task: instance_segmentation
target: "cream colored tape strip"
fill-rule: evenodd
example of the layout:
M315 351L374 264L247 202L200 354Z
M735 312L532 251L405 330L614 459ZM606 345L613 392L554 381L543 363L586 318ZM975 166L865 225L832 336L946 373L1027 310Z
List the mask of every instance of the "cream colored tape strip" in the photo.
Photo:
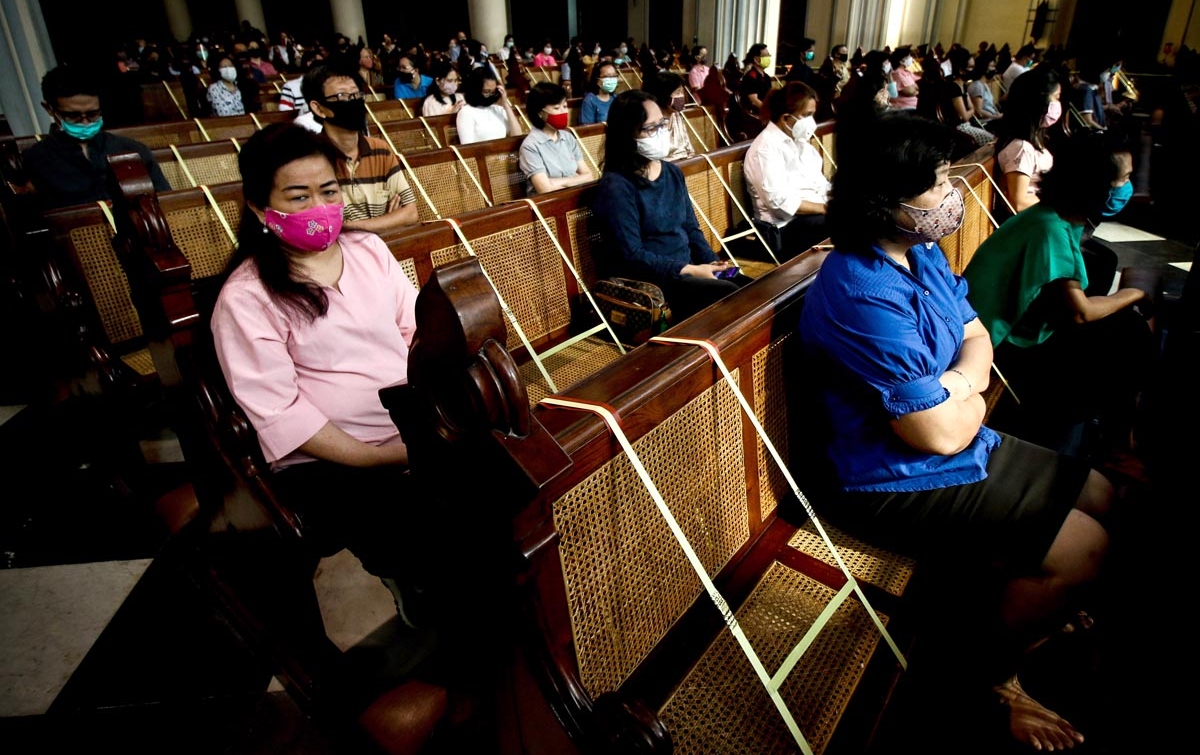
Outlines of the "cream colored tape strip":
M117 233L117 227L113 213L107 202L103 201L98 201L97 204L101 210L114 234Z
M837 163L822 142L821 138L814 134L814 136L810 138L810 142L816 143L816 145L833 166L836 171L837 167Z
M904 656L840 555L839 551L826 533L809 501L800 490L790 471L762 426L756 414L737 384L714 344L705 340L657 336L651 338L650 342L679 344L697 346L705 350L720 370L729 386L741 405L744 412L779 468L797 499L801 504L836 561L838 566L872 619L881 635L891 648L902 668L908 667Z
M993 362L991 366L993 371L1001 381L1005 388L1012 397L1018 406L1021 404L1020 399L1013 389L996 364Z
M724 622L742 650L800 749L804 755L812 755L812 750L766 669L741 627L735 615L707 573L706 569L691 545L620 425L615 416L608 408L600 405L552 397L542 399L541 404L591 412L601 417L621 446L710 598L723 618Z
M241 148L240 144L236 138L231 138L230 140L233 144L237 152L240 154Z
M720 234L694 197L689 192L688 196L691 201L696 212L717 239L722 249L732 263L736 265L740 264L736 260L727 246L726 241Z
M235 249L238 248L238 239L210 191L207 185L200 185L199 187L205 195L212 209Z
M407 175L407 179L416 187L419 193L433 212L436 218L441 219L441 215L403 154L398 150L388 134L370 107L368 106L367 111L381 134L401 163Z
M568 127L569 132L574 136L583 153L592 167L598 180L601 175L601 170L599 164L586 146L574 127Z
M833 617L836 612L853 592L853 583L848 580L819 614L801 640L788 655L772 679L772 688L780 689L795 666L815 641L824 627Z
M424 116L419 116L418 118L427 132L433 140L436 147L440 149L443 145L438 137L434 128L432 127Z
M518 107L510 103L510 107L512 107L517 114L519 118L523 123L527 131L531 133L534 129L523 108Z
M597 303L575 267L570 257L564 249L535 202L529 198L523 198L523 201L529 205L575 280L579 289L584 293L594 310L600 317L603 324L611 335L621 354L626 353L624 348L608 320L603 315Z
M994 228L998 228L998 224L994 217L965 177L951 174L950 178L960 180L991 222Z
M480 261L480 268L496 296L503 311L509 320L522 343L537 366L552 393L558 393L557 388L544 364L522 329L516 316L504 299L500 291L488 273L485 266ZM465 235L455 218L443 218L450 225L470 256L479 259L470 242Z
M974 163L970 164L955 164L951 166L952 169L976 167L980 169L988 180L992 185L995 192L1005 203L1009 208L1011 212L1015 215L1016 211L1014 207L993 177L983 164L979 163Z
M250 116L257 130L262 130L263 128L262 124L257 117L255 113L249 113Z
M169 146L178 164L192 187L198 186L198 184L191 173L185 161L175 145L171 144Z
M718 178L733 204L738 210L749 228L755 228L754 223L732 190L719 169L707 154L701 155ZM781 264L762 234L756 234L760 242L776 265Z
M186 120L188 115L185 109L183 108L174 94L168 82L162 81L163 85L176 108L180 113L182 118Z
M683 120L687 128L695 138L703 147L705 152L711 151L716 148L715 144L711 147L705 142L703 138L690 122L690 118L683 116Z
M464 157L456 146L452 145L448 145L455 155L458 161L485 202L488 207L494 206L492 200L489 198Z
M206 142L210 142L212 141L210 137L199 118L194 118L193 120L198 128L203 137Z

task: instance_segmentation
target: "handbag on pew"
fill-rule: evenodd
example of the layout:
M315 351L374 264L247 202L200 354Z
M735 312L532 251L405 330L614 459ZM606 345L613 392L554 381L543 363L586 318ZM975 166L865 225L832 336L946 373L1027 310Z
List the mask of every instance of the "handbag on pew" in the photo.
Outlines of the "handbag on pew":
M654 284L625 278L614 277L596 282L591 290L601 314L611 325L618 338L625 344L638 345L666 330L670 326L671 314L661 289Z

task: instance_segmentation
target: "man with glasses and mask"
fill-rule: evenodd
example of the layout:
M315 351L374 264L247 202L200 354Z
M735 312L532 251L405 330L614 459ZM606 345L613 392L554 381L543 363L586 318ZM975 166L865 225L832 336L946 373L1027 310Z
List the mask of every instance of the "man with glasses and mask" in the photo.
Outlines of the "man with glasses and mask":
M366 231L381 234L415 224L419 221L415 194L405 179L399 160L384 140L366 136L367 105L362 95L364 83L356 71L345 73L321 66L310 71L303 79L303 94L315 119L323 125L323 135L339 153L335 171L344 197L344 229Z
M135 140L104 132L99 81L82 69L60 66L48 72L42 80L43 106L54 120L50 135L24 151L22 161L32 183L46 208L64 207L110 199L107 186L107 155L136 151L146 164L156 190L167 191L171 188L147 146Z

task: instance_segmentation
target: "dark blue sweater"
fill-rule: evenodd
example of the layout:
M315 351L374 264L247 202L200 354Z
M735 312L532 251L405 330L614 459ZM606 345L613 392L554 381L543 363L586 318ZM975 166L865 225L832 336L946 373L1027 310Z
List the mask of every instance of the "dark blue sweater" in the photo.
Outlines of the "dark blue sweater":
M636 181L614 172L605 173L599 183L592 208L604 240L596 256L601 273L606 276L620 276L653 282L676 279L685 265L710 263L717 259L699 227L687 191L684 176L675 164L663 161L661 174L655 182Z

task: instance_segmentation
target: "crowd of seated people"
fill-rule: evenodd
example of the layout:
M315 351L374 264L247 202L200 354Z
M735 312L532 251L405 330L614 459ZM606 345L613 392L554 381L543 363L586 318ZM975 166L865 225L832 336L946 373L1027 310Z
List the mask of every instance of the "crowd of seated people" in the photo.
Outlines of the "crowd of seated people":
M652 53L641 69L641 88L618 93L621 69L636 55L631 41L607 48L575 38L563 53L548 39L539 52L521 49L510 35L494 59L483 45L461 33L440 51L385 35L376 49L341 36L305 47L284 32L273 42L247 29L240 37L195 39L164 69L183 81L209 68L208 115L234 117L260 108L260 83L280 81L279 106L307 114L309 130L278 124L261 130L243 147L239 161L245 199L237 255L230 263L212 322L222 369L237 401L249 416L288 503L347 540L371 572L385 579L402 608L433 586L419 565L437 560L415 541L406 549L387 548L403 517L410 526L418 508L329 507L351 489L406 488L404 442L374 397L379 387L404 381L416 292L378 237L418 223L416 196L388 142L367 135L367 93L419 100L422 116L452 115L462 145L523 135L521 110L532 127L520 145L519 164L530 197L593 183L590 205L602 235L596 262L602 273L659 285L677 322L751 283L702 233L678 161L696 154L683 113L693 97L748 116L745 179L754 219L782 260L832 236L836 250L807 303L798 331L807 350L839 379L826 386L831 417L852 430L829 445L840 495L829 516L881 543L945 555L944 546L1010 570L997 656L1042 638L1067 604L1068 590L1093 579L1110 534L1104 525L1114 491L1082 461L983 426L983 398L993 357L1012 365L1010 379L1032 406L1061 411L1063 424L1103 416L1110 437L1126 431L1153 347L1136 288L1091 296L1081 229L1130 191L1129 149L1061 133L1065 97L1075 98L1088 131L1102 131L1128 110L1111 84L1115 63L1089 64L1068 94L1058 66L1027 46L1011 57L984 46L975 54L958 45L857 51L837 43L817 70L812 43L782 76L762 43L722 70L700 44L676 59ZM25 164L47 208L107 199L104 156L122 151L140 152L159 191L169 188L146 147L104 131L100 84L66 65L47 74L42 95L55 123L49 138L25 152ZM963 222L963 197L946 178L960 135L973 147L995 143L995 176L1015 212L981 248L963 278L952 274L936 242ZM1039 749L1072 748L1080 734L1023 693L1011 663L991 681L1010 712L1014 737ZM1044 373L1104 374L1097 358L1130 367L1066 406L1057 392L1038 393ZM606 123L603 174L596 176L568 125L571 95L582 95L580 124ZM497 66L554 66L567 62L571 84L535 83L517 104ZM835 117L841 163L831 184L813 139L822 112ZM1015 479L1026 497L1012 502L997 492ZM858 323L853 335L834 323Z

